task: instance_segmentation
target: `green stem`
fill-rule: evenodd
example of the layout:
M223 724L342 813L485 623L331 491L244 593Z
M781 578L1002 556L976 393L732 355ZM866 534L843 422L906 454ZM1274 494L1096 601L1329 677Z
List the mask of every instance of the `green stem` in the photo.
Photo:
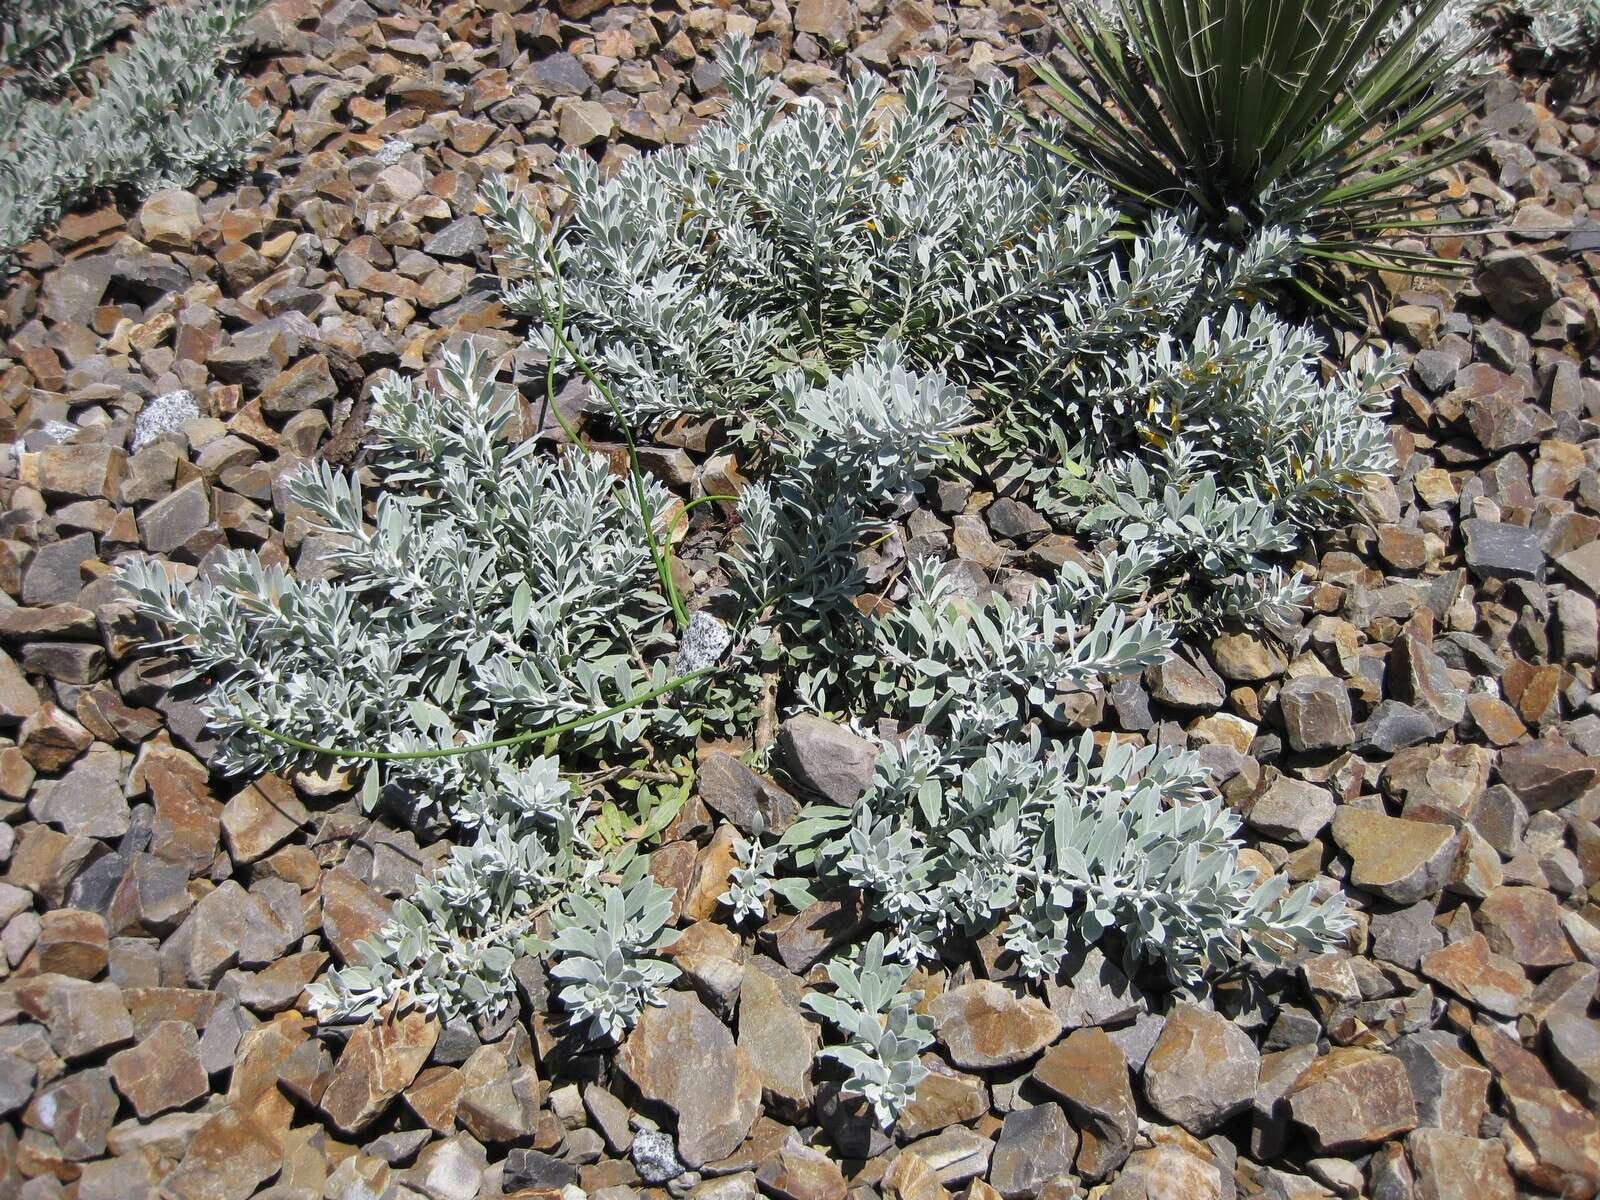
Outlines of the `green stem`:
M708 494L685 503L678 513L673 517L668 526L667 533L669 537L679 522L686 518L693 509L703 504L713 502L724 502L737 503L738 497L730 495L714 494Z
M423 760L451 757L509 747L564 733L605 720L686 686L712 673L714 667L704 667L674 678L642 694L630 697L607 709L550 726L481 743L413 751L377 751L317 744L276 732L245 716L239 718L242 724L264 737L301 750L335 758L386 762Z

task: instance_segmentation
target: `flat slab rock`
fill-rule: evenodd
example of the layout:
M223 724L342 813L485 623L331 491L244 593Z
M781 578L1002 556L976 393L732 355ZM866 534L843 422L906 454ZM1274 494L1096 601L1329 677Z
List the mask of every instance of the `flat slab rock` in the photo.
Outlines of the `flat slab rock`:
M647 1008L623 1045L616 1061L619 1069L647 1100L667 1106L676 1116L677 1152L691 1170L732 1153L746 1137L761 1111L761 1080L721 1019L689 992L671 991L662 1006Z

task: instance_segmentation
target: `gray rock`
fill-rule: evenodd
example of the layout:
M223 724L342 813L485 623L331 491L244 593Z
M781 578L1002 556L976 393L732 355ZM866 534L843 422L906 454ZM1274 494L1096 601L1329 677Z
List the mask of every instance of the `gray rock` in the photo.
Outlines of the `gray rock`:
M1357 749L1364 752L1368 751L1391 754L1400 749L1418 744L1431 738L1438 732L1435 722L1426 714L1411 706L1397 700L1389 699L1379 703L1361 726Z
M477 216L469 215L452 221L430 237L423 245L423 252L436 258L455 259L469 259L487 246L487 237L481 220Z
M1220 1014L1185 1003L1179 1003L1169 1017L1144 1067L1145 1096L1159 1113L1200 1137L1207 1134L1234 1115L1248 1108L1256 1093L1261 1059L1255 1045L1244 1031Z
M1461 527L1465 542L1465 560L1478 578L1537 577L1543 572L1546 560L1536 531L1523 527L1479 518L1471 518L1462 522Z
M641 1178L649 1183L658 1184L672 1180L683 1174L686 1168L676 1153L672 1138L659 1130L643 1129L634 1134L631 1145L630 1156Z
M150 507L138 520L146 549L158 554L170 553L181 548L211 523L211 502L205 482L200 479L193 479Z
M1071 1171L1080 1140L1060 1105L1047 1102L1034 1107L1010 1112L1004 1119L991 1157L989 1183L1006 1200L1034 1200L1045 1183L1056 1176Z
M23 578L22 602L35 607L75 602L85 585L80 570L81 563L97 558L93 534L83 533L38 547Z
M1260 796L1248 811L1247 820L1252 827L1274 840L1297 846L1309 844L1333 818L1337 806L1331 794L1324 788L1289 777L1278 777Z
M190 391L179 389L158 396L146 402L135 417L130 449L136 453L165 434L178 431L184 422L200 416L200 410Z
M506 1156L501 1184L508 1192L523 1189L553 1191L578 1183L578 1171L574 1165L548 1154L534 1149L514 1149Z
M561 52L548 55L530 64L526 77L527 86L533 94L540 97L581 96L587 92L592 82L581 62L571 54Z
M706 756L696 776L699 796L705 804L748 836L758 830L771 835L780 834L792 824L799 808L792 795L757 773L733 756L721 751L714 751Z
M121 757L116 751L103 747L84 755L61 779L40 781L28 810L35 819L54 825L69 835L98 838L120 838L130 828L130 808L123 793Z
M1548 1018L1545 1029L1550 1061L1556 1073L1566 1084L1592 1111L1600 1109L1600 1024L1581 1012L1558 1010Z
M786 720L780 732L779 745L790 772L798 783L838 805L852 805L866 791L872 780L877 747L866 739L839 725L815 716L801 715Z

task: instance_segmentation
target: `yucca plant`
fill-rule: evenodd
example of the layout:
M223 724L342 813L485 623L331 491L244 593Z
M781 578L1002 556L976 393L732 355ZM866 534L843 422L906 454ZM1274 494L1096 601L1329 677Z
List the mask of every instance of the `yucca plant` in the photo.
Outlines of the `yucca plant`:
M1124 193L1138 207L1196 210L1212 231L1238 241L1254 230L1279 225L1298 235L1305 270L1296 283L1320 301L1331 303L1315 286L1335 265L1426 272L1450 267L1446 260L1387 242L1388 236L1436 227L1422 185L1429 175L1468 156L1480 142L1455 128L1476 89L1462 65L1477 48L1476 41L1444 43L1428 31L1448 0L1431 0L1409 8L1404 0L1115 0L1119 19L1109 20L1093 7L1062 5L1062 49L1086 78L1073 80L1041 63L1047 101L1063 119L1051 147Z

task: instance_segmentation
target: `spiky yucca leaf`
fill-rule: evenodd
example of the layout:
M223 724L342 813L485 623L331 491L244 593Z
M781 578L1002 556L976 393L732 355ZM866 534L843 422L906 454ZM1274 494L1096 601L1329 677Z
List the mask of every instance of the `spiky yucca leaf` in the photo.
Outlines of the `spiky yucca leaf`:
M1195 208L1213 228L1237 239L1252 230L1278 225L1296 231L1313 276L1339 263L1365 268L1429 271L1452 265L1430 254L1390 244L1390 234L1435 226L1422 185L1431 174L1468 156L1481 142L1454 129L1476 88L1459 68L1478 43L1429 44L1424 35L1447 0L1431 0L1408 11L1404 0L1116 0L1122 19L1114 24L1089 7L1063 9L1063 48L1089 81L1075 81L1042 64L1048 100L1066 124L1052 148L1150 208Z

